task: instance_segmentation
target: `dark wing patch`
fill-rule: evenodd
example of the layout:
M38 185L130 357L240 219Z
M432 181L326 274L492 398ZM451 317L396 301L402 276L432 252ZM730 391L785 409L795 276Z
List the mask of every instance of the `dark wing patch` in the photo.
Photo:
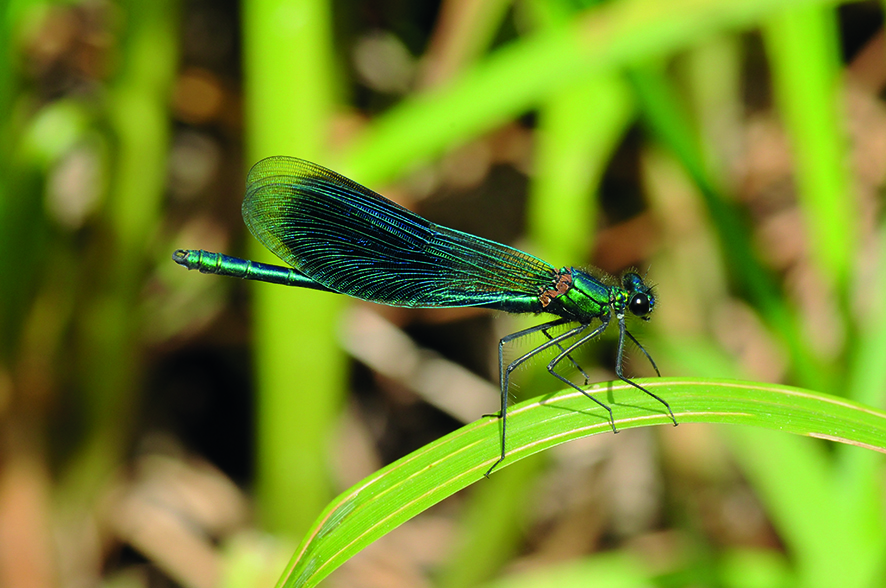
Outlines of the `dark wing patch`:
M280 258L315 281L333 290L362 299L393 306L422 307L442 307L496 305L515 298L532 298L551 282L555 268L545 262L511 247L435 224L374 192L330 170L300 159L285 157L273 157L258 162L249 173L246 195L242 209L245 222L254 236Z

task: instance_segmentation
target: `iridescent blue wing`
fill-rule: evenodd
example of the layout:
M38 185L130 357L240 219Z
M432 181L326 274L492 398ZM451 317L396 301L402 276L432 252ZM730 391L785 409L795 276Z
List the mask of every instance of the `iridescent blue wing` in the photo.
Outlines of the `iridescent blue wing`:
M434 224L374 192L324 167L297 158L273 157L258 162L249 172L246 195L242 208L244 220L254 236L281 259L313 280L335 291L366 300L393 306L430 307L490 306L515 311L534 311L539 308L538 293L552 284L555 268L545 262L511 247Z

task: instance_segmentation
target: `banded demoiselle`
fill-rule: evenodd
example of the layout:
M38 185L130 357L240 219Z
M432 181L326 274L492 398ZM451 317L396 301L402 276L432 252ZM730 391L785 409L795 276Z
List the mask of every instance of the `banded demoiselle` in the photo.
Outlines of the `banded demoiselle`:
M499 344L501 408L497 417L501 419L500 458L486 471L487 476L505 458L508 396L511 373L522 363L552 347L557 353L546 368L552 375L607 410L610 424L617 433L612 409L558 372L555 368L566 358L584 374L571 355L576 349L605 331L614 316L619 328L615 372L620 379L661 402L676 426L676 420L667 402L625 376L621 367L626 337L635 343L660 375L654 360L625 326L628 313L647 321L657 302L652 288L636 272L625 273L618 282L600 272L593 273L572 267L558 268L514 248L433 223L330 169L296 158L277 156L258 161L249 172L242 214L251 234L291 267L271 265L201 250L175 250L174 262L202 272L340 293L380 304L412 308L483 307L514 313L552 314L556 319L503 337ZM511 341L539 332L547 338L542 344L505 365L503 349ZM552 328L575 323L562 334L551 335ZM588 331L595 320L600 324Z

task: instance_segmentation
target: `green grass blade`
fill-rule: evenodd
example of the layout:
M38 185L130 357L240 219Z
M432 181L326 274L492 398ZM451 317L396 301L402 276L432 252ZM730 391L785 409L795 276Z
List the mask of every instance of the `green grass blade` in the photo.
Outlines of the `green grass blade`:
M321 515L291 561L277 586L288 587L312 587L359 550L414 516L479 479L498 456L499 420L489 417L470 424L384 468L340 495ZM886 413L847 400L807 390L771 384L709 379L653 379L640 381L653 392L667 399L680 423L698 422L747 425L832 440L886 452ZM501 467L568 440L611 431L605 414L576 391L536 398L517 405L510 411L508 457ZM600 384L591 389L613 406L619 430L670 422L658 401L636 392L625 383Z
M635 588L655 585L649 581L651 575L650 566L639 557L633 554L615 551L597 555L581 560L553 564L519 574L514 574L487 584L485 588L547 588L554 586L561 588L586 587L590 585L594 588Z
M598 209L596 194L606 166L634 116L634 103L627 85L617 74L597 77L552 95L539 110L539 130L535 155L535 168L527 208L528 230L534 244L544 244L543 258L558 261L583 259L592 248Z
M435 572L436 588L461 588L467 586L478 586L491 579L519 553L525 540L525 530L531 523L533 491L537 489L537 479L546 466L545 456L539 454L523 460L504 470L479 486L470 494L466 511L462 517L453 555L448 561Z
M730 428L727 437L734 457L754 488L787 551L791 556L798 579L797 585L809 588L824 588L832 586L864 586L857 563L861 547L856 531L847 525L842 510L834 504L835 488L832 461L825 445L804 443L802 439L746 427Z
M841 117L839 61L840 55L836 17L834 9L810 6L783 12L772 18L763 30L772 69L772 78L780 114L791 139L791 150L795 161L799 200L805 221L811 251L822 275L837 292L843 293L850 274L858 229L858 212L848 176L848 144Z
M697 187L719 236L719 241L736 285L761 312L774 335L782 339L792 358L793 374L801 385L815 385L829 389L833 378L826 365L814 358L801 334L798 317L787 305L777 283L755 253L743 212L731 203L724 193L718 188L705 167L703 154L691 130L687 115L679 105L676 92L666 78L651 68L636 67L628 73L646 122L659 139L675 154Z
M729 0L673 0L669 2L654 0L628 0L608 3L583 13L567 26L552 28L502 47L449 84L406 100L373 122L351 146L344 158L344 169L358 181L370 185L389 180L404 169L490 130L532 109L556 91L621 67L672 52L697 43L698 39L718 31L748 28L766 16L787 8L833 3L820 0L751 0L740 2Z

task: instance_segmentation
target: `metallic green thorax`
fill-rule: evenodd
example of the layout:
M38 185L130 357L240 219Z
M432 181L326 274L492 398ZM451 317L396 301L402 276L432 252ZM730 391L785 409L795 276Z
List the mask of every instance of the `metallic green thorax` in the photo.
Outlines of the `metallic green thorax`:
M617 317L624 316L626 312L645 318L653 309L655 300L651 287L647 286L636 273L628 273L623 276L621 287L604 283L599 279L581 270L574 268L563 268L554 273L551 287L540 292L538 299L541 306L540 311L556 315L580 323L587 324L596 319L613 314Z
M561 295L552 295L551 303L543 311L574 320L582 323L586 323L609 312L609 303L614 290L588 274L575 268L563 268L559 273L561 281L571 281L570 287Z

